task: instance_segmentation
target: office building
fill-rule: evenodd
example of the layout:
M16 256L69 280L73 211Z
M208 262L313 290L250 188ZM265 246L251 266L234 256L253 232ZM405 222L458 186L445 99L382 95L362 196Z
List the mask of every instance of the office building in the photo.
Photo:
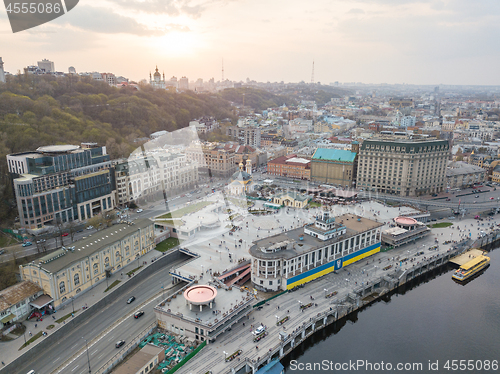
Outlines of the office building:
M357 179L357 187L370 191L375 191L405 196L418 196L426 194L438 193L446 190L446 168L449 155L449 142L444 140L432 140L381 138L377 139L364 140L359 153Z
M114 209L115 205L115 187L114 172L111 167L110 156L106 154L106 148L98 146L94 143L82 143L82 146L68 145L57 145L40 147L35 151L7 155L7 164L13 183L21 227L29 229L42 229L46 224L53 225L57 222L66 222L76 220L86 220L100 213Z
M46 59L41 60L43 61L38 61L37 64L38 68L46 73L51 73L55 72L54 62L50 61Z
M318 148L312 156L311 165L311 180L318 182L336 185L348 188L353 187L355 184L357 163L357 148L354 147L354 151L335 149Z

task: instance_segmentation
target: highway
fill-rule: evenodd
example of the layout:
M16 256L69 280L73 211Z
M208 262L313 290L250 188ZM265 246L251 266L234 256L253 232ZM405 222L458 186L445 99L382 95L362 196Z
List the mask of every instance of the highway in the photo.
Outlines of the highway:
M119 351L114 344L119 340L124 340L128 343L135 336L156 320L154 315L153 308L160 300L162 294L161 283L171 285L171 278L168 273L170 268L183 262L182 260L178 260L142 281L138 282L130 291L87 319L86 321L75 328L62 340L55 344L48 346L36 357L17 368L19 373L25 373L32 369L41 374L60 373L82 374L89 372L86 351L82 350L85 346L85 338L88 342L90 363L93 373ZM139 310L144 310L145 314L136 320L132 314ZM173 292L183 286L180 284L165 292ZM129 304L125 301L131 296L135 296L136 300ZM71 304L62 311L63 315L71 310ZM106 331L108 327L116 323L112 330ZM83 351L76 357L72 357L81 350Z

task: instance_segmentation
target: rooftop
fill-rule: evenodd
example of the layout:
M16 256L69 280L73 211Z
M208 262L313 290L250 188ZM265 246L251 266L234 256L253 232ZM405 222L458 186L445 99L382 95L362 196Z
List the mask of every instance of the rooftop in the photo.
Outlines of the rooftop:
M44 290L36 284L30 281L23 281L0 291L0 312L9 308L13 305L15 305L29 297Z
M150 219L138 219L132 224L117 224L97 232L85 238L70 244L75 247L73 251L61 249L43 257L39 261L40 266L50 272L55 273L84 258L90 256L113 243L121 240L141 229L154 224ZM29 266L29 264L23 266Z
M356 156L355 152L348 151L346 150L334 149L318 148L312 157L312 160L329 161L353 162Z
M255 241L253 246L250 247L249 252L254 257L268 259L290 259L315 249L329 245L352 236L358 233L382 226L384 224L373 220L351 214L346 214L334 218L337 223L346 226L346 234L327 240L322 240L304 233L304 227L299 228L265 238ZM266 253L262 252L261 248L267 248L280 243L289 243L294 241L295 245L289 246L285 249L276 252Z
M36 152L45 153L69 153L77 150L80 149L80 146L74 145L52 145L48 146L44 146L37 148Z
M201 287L201 286L213 288L216 286L216 295L212 303L212 309L208 306L202 306L201 312L199 306L190 306L184 297L168 298L163 307L158 305L157 308L187 320L209 326L216 325L224 319L224 314L233 310L236 306L243 307L249 302L254 300L252 295L247 291L240 291L240 289L235 287L229 288L223 288L210 281L210 285L205 285L199 284L195 286ZM213 311L221 311L217 314ZM228 319L231 316L227 315Z

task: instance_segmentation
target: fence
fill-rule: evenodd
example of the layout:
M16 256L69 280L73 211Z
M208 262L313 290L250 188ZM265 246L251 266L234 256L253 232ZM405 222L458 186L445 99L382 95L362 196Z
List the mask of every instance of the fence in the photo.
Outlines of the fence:
M193 351L189 354L181 361L170 370L169 370L167 374L172 374L174 373L190 360L193 357L207 344L207 341L205 340Z
M24 236L17 233L14 232L14 230L10 229L1 228L0 230L3 232L8 234L14 237L19 240L24 240Z
M267 302L271 300L288 292L288 290L285 290L269 298L259 302L254 305L253 304L253 308L255 308L265 304Z

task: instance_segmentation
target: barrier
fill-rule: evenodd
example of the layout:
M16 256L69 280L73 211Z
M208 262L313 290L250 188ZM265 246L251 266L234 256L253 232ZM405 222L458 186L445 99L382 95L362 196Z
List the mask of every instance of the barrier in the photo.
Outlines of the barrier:
M189 354L186 357L170 370L166 373L168 374L172 374L174 373L190 360L193 357L207 344L207 341L205 340L193 351Z

